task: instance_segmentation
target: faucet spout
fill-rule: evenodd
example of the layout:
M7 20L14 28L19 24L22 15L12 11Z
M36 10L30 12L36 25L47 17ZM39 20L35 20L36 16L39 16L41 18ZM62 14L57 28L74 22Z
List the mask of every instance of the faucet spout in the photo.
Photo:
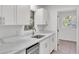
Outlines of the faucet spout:
M33 35L34 35L36 31L35 26L33 29Z

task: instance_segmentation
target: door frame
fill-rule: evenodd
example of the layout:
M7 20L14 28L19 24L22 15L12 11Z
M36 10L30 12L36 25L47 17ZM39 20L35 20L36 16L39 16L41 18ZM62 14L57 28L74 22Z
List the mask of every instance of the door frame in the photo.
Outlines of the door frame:
M77 26L76 31L76 53L78 53L79 52L78 49L78 21L79 23L78 19L79 19L77 15L78 15L79 12L78 11L79 9L75 8L68 8L64 10L62 9L58 10L57 13L57 31L58 29L58 16L59 18L58 14L59 12L63 12L68 11L76 10L77 21L77 25L76 28ZM57 44L59 44L58 41L58 30L57 33Z

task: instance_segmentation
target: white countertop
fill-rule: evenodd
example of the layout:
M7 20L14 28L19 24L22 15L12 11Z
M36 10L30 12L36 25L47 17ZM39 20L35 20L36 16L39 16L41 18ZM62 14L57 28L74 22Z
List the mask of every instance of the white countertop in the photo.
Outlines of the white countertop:
M7 42L1 45L0 45L0 54L12 54L15 53L23 49L25 49L36 43L37 43L45 39L45 38L47 38L48 36L53 35L54 33L38 33L42 35L46 35L43 37L39 39L31 38L31 37L23 36L21 37L21 36L18 36L18 37L13 37L17 39L20 39L20 40L17 40L12 42ZM36 36L37 34L35 34ZM11 38L10 39L11 39ZM13 38L12 39L13 39Z

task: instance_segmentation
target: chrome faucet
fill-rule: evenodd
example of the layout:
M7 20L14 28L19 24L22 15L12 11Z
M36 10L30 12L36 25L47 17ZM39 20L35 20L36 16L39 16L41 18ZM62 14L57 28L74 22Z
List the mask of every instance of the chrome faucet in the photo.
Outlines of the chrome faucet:
M33 33L32 34L34 35L36 31L35 26L33 29Z

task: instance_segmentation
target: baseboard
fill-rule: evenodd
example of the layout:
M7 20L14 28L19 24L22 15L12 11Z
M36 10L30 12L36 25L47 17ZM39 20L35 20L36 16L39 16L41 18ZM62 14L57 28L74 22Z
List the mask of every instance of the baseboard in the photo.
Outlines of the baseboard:
M60 39L58 40L68 41L72 42L76 42L77 41L71 40L66 40Z

